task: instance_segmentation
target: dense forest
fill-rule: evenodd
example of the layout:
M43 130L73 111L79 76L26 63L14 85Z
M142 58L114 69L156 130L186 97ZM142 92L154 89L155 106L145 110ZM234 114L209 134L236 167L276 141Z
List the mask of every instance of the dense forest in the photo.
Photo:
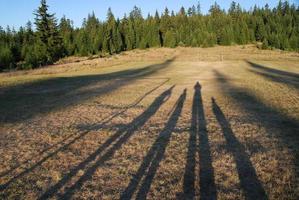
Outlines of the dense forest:
M34 12L35 18L34 24L29 21L24 27L20 27L18 31L8 26L5 30L0 26L0 70L17 68L20 69L29 69L53 63L63 57L73 55L79 55L84 56L96 54L103 56L137 48L164 47L188 46L193 47L209 47L215 45L221 45L244 44L261 42L261 48L276 48L284 50L299 50L299 8L294 5L290 5L287 1L283 2L280 1L276 7L270 9L268 5L261 7L255 6L248 11L241 8L239 4L232 2L230 7L227 11L220 8L220 6L216 3L211 6L207 14L201 14L200 4L187 8L182 7L178 12L171 11L166 8L162 14L156 12L154 16L150 15L144 18L140 9L136 7L128 14L121 19L115 18L111 9L108 10L106 21L99 21L93 12L84 20L81 28L74 28L72 21L64 17L58 21L54 15L49 13L46 0L41 0L41 6Z

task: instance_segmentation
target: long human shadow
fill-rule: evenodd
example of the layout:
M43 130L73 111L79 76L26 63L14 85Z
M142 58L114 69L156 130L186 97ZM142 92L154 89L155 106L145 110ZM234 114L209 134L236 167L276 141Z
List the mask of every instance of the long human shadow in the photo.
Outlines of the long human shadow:
M146 66L141 68L124 70L103 74L53 78L42 80L0 88L0 114L0 123L11 123L18 122L32 118L37 115L44 114L57 110L64 109L69 106L77 104L90 98L110 92L122 86L129 84L138 79L152 75L160 70L167 68L174 60L176 58L172 58L162 63ZM108 81L109 84L101 84Z
M299 143L299 137L298 133L299 127L299 122L294 118L289 117L285 114L261 101L251 92L247 89L242 87L235 86L231 84L227 76L217 71L214 71L220 90L226 95L230 97L239 107L243 109L251 123L255 122L260 124L266 129L267 133L271 134L278 138L282 143L294 156L294 161L295 169L299 169L299 154L297 150ZM297 170L296 175L297 179L299 176L299 170ZM295 185L299 183L294 183Z
M130 123L124 128L118 131L109 138L95 151L91 154L83 161L69 171L59 182L54 185L41 195L40 199L45 199L50 198L56 195L60 188L61 188L67 183L81 170L85 170L84 174L70 187L66 191L64 194L60 195L60 198L67 199L71 198L76 191L80 189L85 182L91 179L97 168L105 164L115 153L118 150L122 147L136 131L146 123L148 119L154 115L158 110L169 98L172 92L174 85L156 98L153 102L142 114L137 117ZM94 163L89 166L88 165L94 161ZM102 152L105 151L105 153Z
M221 127L222 131L227 143L227 148L232 154L235 160L241 187L244 192L245 198L249 200L264 199L268 199L268 198L262 184L259 180L254 167L250 160L249 156L246 152L244 145L237 139L232 130L230 125L221 109L216 102L214 98L212 98L212 108L217 120Z
M72 139L71 139L74 135L70 135L59 142L43 150L37 155L34 157L40 157L44 154L53 149L56 147L58 147L56 150L51 153L49 153L44 157L37 162L15 176L8 181L4 184L0 185L0 191L6 189L9 185L27 174L31 172L46 161L60 152L66 149L77 141L83 138L92 130L98 130L105 126L106 125L112 120L116 117L122 114L128 110L139 104L144 98L159 88L167 82L170 81L167 79L161 83L157 86L148 91L143 95L137 99L131 104L125 107L118 112L113 115L103 119L99 124L91 125L89 125L87 129L83 130L80 134ZM0 178L7 175L15 170L21 166L32 161L32 159L28 159L23 162L13 167L7 171L0 174ZM67 142L70 138L71 140ZM58 148L59 145L63 145L59 147Z
M190 134L188 148L187 156L187 160L185 168L183 189L185 198L190 199L195 199L195 182L197 174L195 170L196 168L196 157L198 154L200 163L199 169L200 193L200 199L217 199L217 192L215 184L214 175L214 170L212 164L212 160L210 147L206 125L206 122L201 93L201 86L198 81L194 87L194 93L192 109L191 129Z
M294 73L280 70L271 68L255 63L248 61L246 62L255 70L249 69L249 71L258 75L264 77L269 80L280 83L290 86L294 87L297 89L299 89L299 74Z
M125 189L120 198L126 200L131 199L136 191L139 184L140 184L140 188L136 195L136 199L145 199L150 189L152 182L160 164L164 156L166 148L170 140L172 133L175 128L176 124L181 113L186 98L187 90L185 89L175 104L174 109L169 119L164 128L161 132L144 158L143 161L135 175L134 174L132 178L126 189Z
M118 116L124 113L128 110L135 107L136 106L144 99L150 94L152 93L163 85L169 81L169 79L166 79L166 80L159 84L159 85L148 91L142 96L137 99L132 103L129 105L119 108L120 110L114 114L110 116L110 115L103 119L103 123L92 124L84 125L84 129L83 130L85 131L98 130L98 129L103 127L103 124L108 124L106 123L112 120ZM82 126L81 124L79 128L82 130Z

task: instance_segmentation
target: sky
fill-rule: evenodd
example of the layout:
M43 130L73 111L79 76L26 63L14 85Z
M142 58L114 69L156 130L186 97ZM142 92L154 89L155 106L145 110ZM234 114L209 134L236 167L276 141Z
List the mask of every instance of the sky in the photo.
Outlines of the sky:
M121 18L125 13L129 13L135 5L141 8L143 14L145 17L149 13L154 14L157 9L159 13L164 11L165 7L167 7L171 10L178 11L183 6L187 8L193 5L197 5L198 0L48 0L49 10L51 13L55 13L58 19L65 15L69 19L73 20L75 27L80 27L84 18L86 18L88 14L94 11L97 17L101 20L105 20L107 11L110 6L115 16ZM5 27L8 25L17 29L21 26L24 26L29 20L33 22L34 18L33 12L40 5L40 0L0 0L0 26ZM240 4L242 8L249 9L255 5L264 6L267 2L271 8L277 5L278 0L234 0ZM215 1L215 0L200 0L202 13L207 13L210 7ZM216 1L222 8L227 9L229 8L231 1L223 0L216 0ZM290 3L295 3L298 7L299 3L299 0L289 0Z

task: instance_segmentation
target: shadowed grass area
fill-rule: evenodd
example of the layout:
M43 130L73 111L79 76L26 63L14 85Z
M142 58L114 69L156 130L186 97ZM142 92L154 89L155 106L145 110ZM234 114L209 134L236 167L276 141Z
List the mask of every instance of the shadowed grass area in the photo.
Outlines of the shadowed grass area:
M186 98L186 94L187 90L185 89L175 104L174 109L165 127L161 132L144 158L142 164L134 175L126 189L124 191L120 198L124 200L131 199L137 189L138 185L140 184L139 189L136 195L136 199L146 199L148 193L153 180L157 170L164 156L165 151L175 127L182 110L183 105Z
M143 126L150 117L155 114L161 105L166 102L169 97L174 86L164 92L154 100L154 102L140 115L136 118L129 124L125 128L118 131L111 137L106 140L104 144L99 147L96 151L89 155L89 157L76 166L57 183L44 193L39 199L43 199L51 197L56 195L57 191L61 188L77 174L79 170L85 169L85 173L69 188L67 190L60 198L71 198L75 191L79 190L85 182L89 180L97 169L99 167L105 164L105 162L111 158L114 154L141 126ZM102 155L100 154L104 151L107 151ZM91 167L87 165L91 163ZM95 163L91 162L95 161Z
M256 74L261 76L271 81L272 81L284 84L288 86L295 87L293 88L299 89L299 74L295 73L289 72L267 67L259 64L248 61L247 61L254 70L250 69L249 71Z
M105 126L106 125L114 118L120 115L125 112L129 109L135 106L141 102L145 97L160 87L168 81L166 81L149 91L141 97L135 101L132 105L123 109L119 112L108 118L102 120L100 124L92 125L90 125L83 130L81 130L81 133L77 136L71 135L65 138L61 141L45 149L40 152L39 151L39 156L42 157L40 160L32 165L31 166L12 178L4 184L0 185L0 190L4 190L5 189L11 184L17 181L24 176L43 164L45 162L59 153L63 151L73 144L77 142L78 140L82 139L92 130L98 130ZM3 177L11 173L18 168L19 168L28 163L32 162L33 158L25 161L13 167L9 170L0 174L0 177ZM46 153L49 153L45 156L43 157L41 156ZM54 149L53 153L51 150ZM67 140L72 139L69 141Z
M251 200L262 199L268 199L265 191L262 185L257 176L254 166L253 166L247 153L246 152L245 148L238 140L235 136L232 130L230 125L221 109L217 104L214 98L212 98L212 105L215 116L221 127L222 131L227 143L227 148L233 155L236 163L241 187L245 195L245 199Z
M211 152L206 125L206 122L202 97L201 90L201 86L198 81L194 87L194 93L192 109L191 130L189 138L188 151L187 155L187 159L184 176L184 194L187 199L195 199L195 179L198 175L196 172L196 158L198 155L200 162L199 172L200 190L200 199L217 199L217 192L215 184L214 175L214 170L212 165L212 161Z
M1 103L0 112L2 113L0 117L0 123L16 122L31 118L38 115L65 108L85 101L93 97L105 94L117 89L118 88L133 82L138 79L149 76L168 66L173 62L174 58L164 62L164 63L152 65L140 68L114 72L106 74L99 74L82 76L66 77L61 77L27 83L19 85L5 87L0 89L0 105Z
M97 59L68 64L51 66L33 71L4 73L0 74L0 199L196 199L286 199L297 200L299 192L299 165L298 112L299 106L297 66L299 57L293 54L236 47L217 47L205 49L187 48L168 49L160 48L114 56L108 59ZM249 59L257 63L268 63L261 65L242 60ZM223 61L219 61L219 55L223 52ZM176 55L175 59L165 60Z
M266 129L267 133L279 139L279 141L283 143L284 147L287 147L292 154L293 155L296 174L295 182L292 187L298 185L299 170L299 154L298 150L299 142L299 123L296 119L292 118L273 108L268 105L257 98L252 92L245 88L239 87L231 84L230 79L225 75L215 70L216 79L220 88L223 93L229 97L245 112L247 116L251 116L248 120L252 123L256 122L260 124ZM222 121L223 126L223 115L222 120L220 119L221 115L219 115L219 110L214 103L214 112L218 113L218 120ZM253 169L251 171L252 177L254 177ZM231 148L234 148L233 144L230 144ZM250 166L248 162L246 162L248 167ZM287 72L281 74L288 74ZM297 188L292 188L293 190ZM225 129L226 131L229 129ZM257 186L259 185L255 184Z
M299 128L299 124L297 120L289 117L269 106L263 102L262 102L253 94L249 91L244 88L233 86L225 75L219 72L214 71L216 75L218 83L219 83L220 87L223 87L223 91L229 96L233 98L237 103L239 105L244 109L248 111L248 114L253 115L255 120L262 122L262 124L268 128L274 128L279 131L280 130L284 135L280 135L282 139L286 139L286 144L290 144L289 143L288 139L292 139L289 141L295 141L299 142L299 136L297 132ZM266 116L272 116L267 118Z
M280 76L285 76L291 78L299 79L299 74L298 74L291 72L280 70L272 68L267 67L250 61L247 61L247 63L249 63L253 68L264 71L265 72L273 74Z

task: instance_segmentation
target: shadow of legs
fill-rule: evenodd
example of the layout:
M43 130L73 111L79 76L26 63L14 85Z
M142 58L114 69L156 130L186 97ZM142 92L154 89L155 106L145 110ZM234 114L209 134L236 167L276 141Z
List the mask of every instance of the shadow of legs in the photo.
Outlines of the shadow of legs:
M121 148L121 147L133 134L135 132L147 122L147 120L157 112L161 105L167 101L171 94L174 86L173 86L167 90L157 97L151 105L140 115L136 118L130 123L125 128L118 131L112 136L102 145L86 159L78 165L72 169L57 183L46 191L39 199L43 199L53 197L58 191L60 189L78 173L78 171L86 169L85 172L78 180L75 184L71 186L61 198L70 198L74 194L76 190L80 189L84 183L90 179L98 167L103 164L112 157L117 150ZM96 159L95 163L88 167L86 166L89 164ZM106 151L101 157L100 155L105 149ZM113 141L115 143L112 145Z
M185 198L192 199L195 197L195 182L196 174L195 170L196 164L196 154L198 153L199 158L200 162L200 170L199 174L200 184L200 199L217 199L217 192L214 180L214 170L213 170L211 154L207 131L206 127L206 123L202 101L201 88L200 84L197 82L194 88L195 91L193 99L191 129L190 133L188 150L187 155L187 161L185 169L184 180L184 186L183 184Z
M182 111L183 106L186 96L186 88L183 93L176 102L174 111L172 113L165 127L161 132L158 137L145 157L140 167L135 175L134 175L129 184L123 193L120 199L131 199L139 184L141 183L139 191L137 193L136 199L146 199L147 194L150 188L150 187L160 163L162 160L167 146L169 142L171 137L171 133L172 133L176 125L178 119Z
M244 191L245 197L247 199L253 200L262 199L267 199L267 196L265 192L263 187L258 178L254 167L251 162L249 157L245 150L245 148L238 140L235 136L230 126L229 122L228 122L219 106L217 104L214 98L212 98L213 111L215 115L217 120L220 125L227 143L227 147L229 151L233 154L236 164L241 186Z

